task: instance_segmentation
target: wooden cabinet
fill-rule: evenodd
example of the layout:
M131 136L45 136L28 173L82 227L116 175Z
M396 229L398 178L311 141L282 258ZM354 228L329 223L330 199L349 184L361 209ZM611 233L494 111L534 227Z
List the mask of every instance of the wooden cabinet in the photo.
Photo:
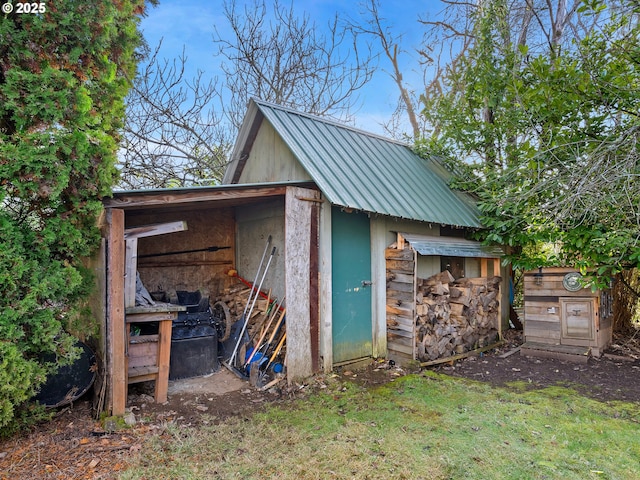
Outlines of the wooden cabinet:
M607 290L592 290L589 285L584 285L578 272L570 268L550 267L524 273L524 327L525 343L521 350L524 354L536 356L547 356L585 362L589 355L600 356L604 349L612 342L612 327L611 292Z

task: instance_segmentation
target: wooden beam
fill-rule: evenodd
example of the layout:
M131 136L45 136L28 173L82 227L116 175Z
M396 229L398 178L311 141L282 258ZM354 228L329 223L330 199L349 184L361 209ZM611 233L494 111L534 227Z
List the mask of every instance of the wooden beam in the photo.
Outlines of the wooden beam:
M106 200L104 203L106 208L143 208L153 206L164 206L177 207L181 205L205 202L218 202L231 201L235 203L245 200L258 200L274 196L284 196L287 186L239 188L235 185L228 188L220 187L213 187L209 190L205 189L198 189L190 191L158 192L115 193L113 198Z
M458 355L447 357L431 361L423 362L420 363L420 367L425 367L443 363L447 363L451 362L475 355L498 347L504 344L503 339L490 345L463 353Z
M187 230L187 225L185 221L166 222L164 223L147 225L125 229L125 240L141 238L178 232Z
M127 388L126 381L125 338L126 334L125 327L124 282L125 268L124 211L119 209L111 209L110 214L110 223L107 236L107 319L108 351L107 356L109 375L111 379L111 394L110 399L111 411L112 415L124 415Z
M187 229L187 223L182 221L171 222L141 226L127 229L124 232L124 236L126 245L125 260L125 307L135 307L136 280L138 267L137 262L138 239L183 231Z
M315 242L311 239L312 227L312 217L315 203L300 200L296 197L312 198L317 192L295 187L288 187L285 199L285 291L287 307L287 340L286 347L287 369L287 377L289 381L308 377L314 373L312 339L312 331L310 307L313 302L311 298L311 283L310 277L313 273L311 268L312 258L311 249Z

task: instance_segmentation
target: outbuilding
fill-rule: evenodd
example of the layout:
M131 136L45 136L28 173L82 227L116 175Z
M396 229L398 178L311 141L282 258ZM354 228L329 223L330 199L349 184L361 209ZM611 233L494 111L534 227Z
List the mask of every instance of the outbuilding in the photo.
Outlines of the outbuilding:
M135 272L150 291L199 291L214 300L230 283L229 269L252 281L266 251L274 254L262 288L272 298L286 299L286 377L290 381L367 358L388 357L387 249L402 235L407 238L439 238L420 268L432 275L454 267L461 262L447 245L482 227L473 199L448 187L449 175L437 159L418 157L409 146L328 120L252 99L221 186L118 192L105 202L104 243L105 326L106 408L116 414L122 413L126 399L129 344L127 329L133 315L141 314L130 297L135 294ZM476 277L500 275L498 263L487 272L482 261L466 260ZM175 318L175 311L152 312L154 320L168 322ZM501 310L494 326L500 331L507 316ZM479 245L473 242L471 257L481 258ZM504 296L503 287L497 295Z

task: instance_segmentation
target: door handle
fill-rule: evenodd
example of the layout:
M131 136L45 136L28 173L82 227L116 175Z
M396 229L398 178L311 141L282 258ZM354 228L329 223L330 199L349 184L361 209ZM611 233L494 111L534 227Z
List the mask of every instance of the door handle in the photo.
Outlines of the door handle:
M373 283L372 281L368 280L362 280L361 284L362 284L363 287L371 286Z

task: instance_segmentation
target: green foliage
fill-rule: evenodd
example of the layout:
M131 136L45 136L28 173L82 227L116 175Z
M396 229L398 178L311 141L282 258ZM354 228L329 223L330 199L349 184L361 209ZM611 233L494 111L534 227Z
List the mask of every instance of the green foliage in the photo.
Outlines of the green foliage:
M124 110L124 99L135 71L134 50L139 45L138 16L144 12L144 0L79 2L72 0L46 2L46 12L39 14L3 14L0 21L0 430L7 426L20 406L29 399L57 366L74 359L73 339L64 331L68 320L77 316L79 302L92 289L92 279L82 268L80 258L91 254L100 238L95 219L101 208L101 198L110 192L116 177L116 148ZM52 353L58 361L49 363L39 360Z
M548 51L531 52L525 45L514 46L500 28L506 15L503 0L484 2L475 21L475 42L465 59L448 75L448 93L426 104L425 112L439 128L452 162L467 163L457 184L478 195L484 223L489 227L486 240L512 246L510 259L516 267L529 268L552 265L571 265L586 271L595 269L603 284L624 267L640 265L638 222L640 215L640 160L638 147L640 139L640 44L639 9L634 2L623 0L619 9L608 8L601 1L585 2L580 9L582 15L601 15L589 33L564 50L552 44Z

